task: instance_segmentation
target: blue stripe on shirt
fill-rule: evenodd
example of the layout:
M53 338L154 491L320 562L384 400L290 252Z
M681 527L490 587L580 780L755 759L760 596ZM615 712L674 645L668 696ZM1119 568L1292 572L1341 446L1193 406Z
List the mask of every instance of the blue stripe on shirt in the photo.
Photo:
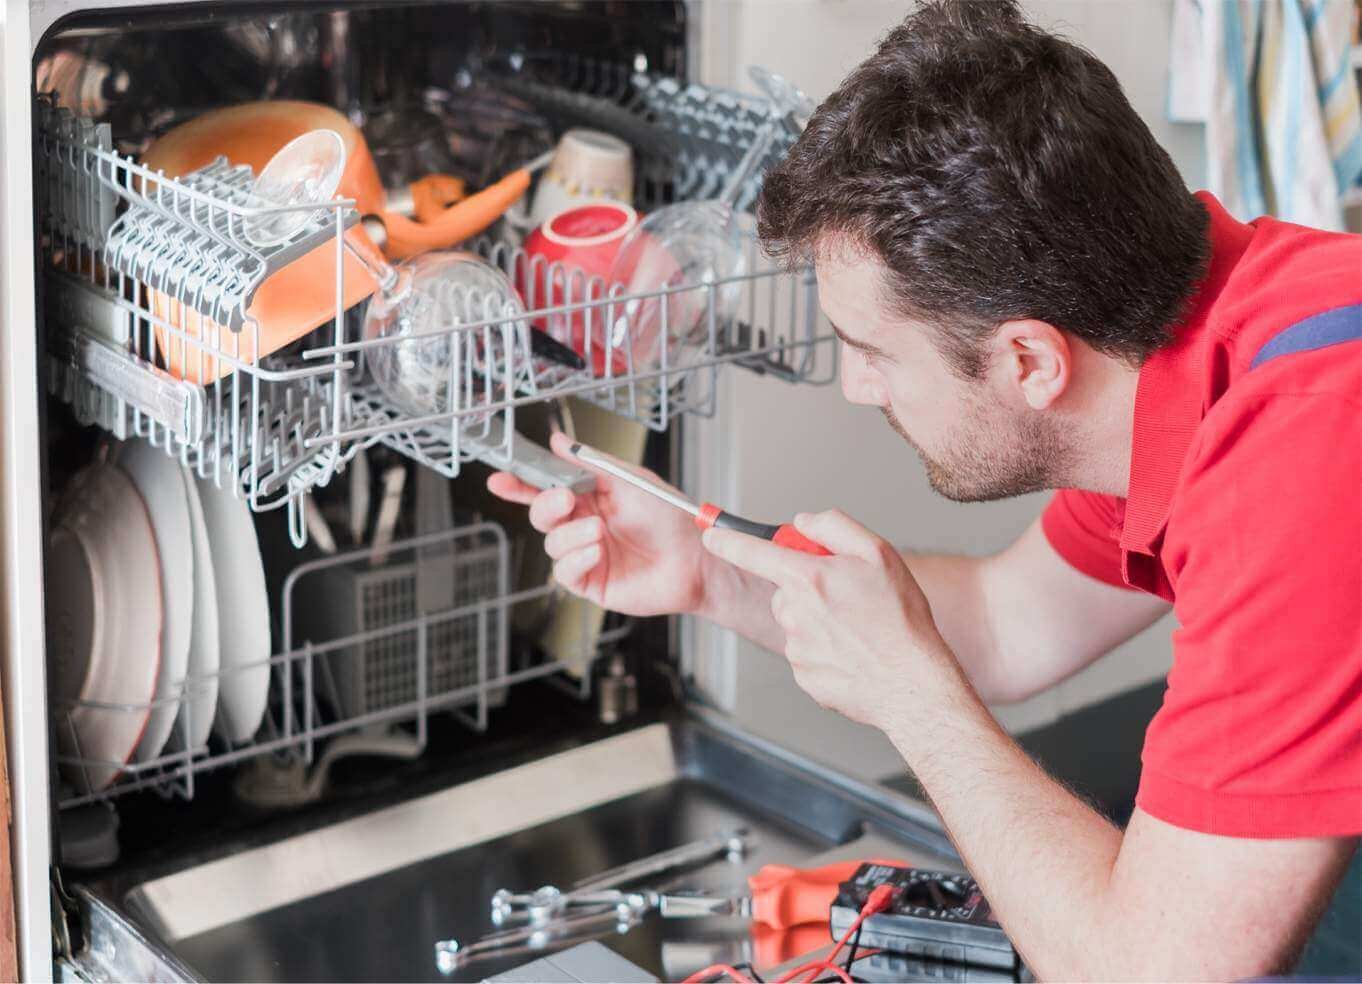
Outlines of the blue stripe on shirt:
M1250 370L1277 357L1305 351L1311 351L1351 341L1362 340L1362 302L1326 311L1298 322L1278 333L1259 349L1250 364Z

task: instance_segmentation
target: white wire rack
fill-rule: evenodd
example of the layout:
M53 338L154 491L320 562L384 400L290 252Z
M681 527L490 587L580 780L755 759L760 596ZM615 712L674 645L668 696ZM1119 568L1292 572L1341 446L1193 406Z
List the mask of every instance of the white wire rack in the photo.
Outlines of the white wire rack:
M303 494L330 481L362 447L380 442L450 478L472 458L502 464L516 456L515 410L533 402L575 395L660 431L684 414L714 414L718 372L729 363L793 382L830 382L836 375L836 348L819 315L811 272L780 270L765 260L747 226L744 272L728 279L633 292L487 236L464 247L507 274L522 296L514 301L432 290L416 299L434 312L420 343L445 342L449 371L428 414L397 406L368 373L376 357L407 340L358 338L342 242L358 218L351 201L329 202L287 243L261 250L243 234L249 220L286 209L262 207L249 196L253 174L222 160L174 181L114 152L108 126L89 124L43 100L38 107L37 173L49 390L72 406L78 418L124 438L141 437L261 511L286 507L293 543L304 543ZM514 684L541 676L587 698L595 654L625 629L601 633L583 606L580 653L556 653L557 660L515 667L507 657L509 611L545 605L551 586L513 590L508 579L508 543L500 527L478 524L395 544L381 564L362 550L299 566L278 600L284 635L268 659L269 709L257 733L236 744L219 735L195 746L194 696L236 674L261 675L262 663L233 665L156 702L137 705L70 703L53 708L58 728L75 737L74 712L138 716L173 701L178 714L170 746L148 762L112 762L85 754L74 740L59 742L58 764L83 792L64 798L63 807L146 788L189 799L202 772L278 751L311 763L316 742L379 725L413 722L417 743L424 744L429 714L449 709L480 731L500 696ZM644 75L557 63L550 83L529 58L497 78L558 127L585 125L620 133L637 153L635 201L645 210L676 199L706 199L720 189L771 112L760 99ZM276 349L252 304L273 278L320 251L325 308L312 331ZM703 317L683 351L662 344L654 361L636 364L631 309L653 298L693 298ZM452 551L460 592L437 610L410 601L423 550ZM558 331L567 325L585 366L572 369L532 354L530 326ZM326 582L332 622L311 626L298 615L310 583ZM576 682L559 675L567 665L584 670ZM739 199L749 203L759 184L754 180ZM736 297L725 318L719 300Z
M268 277L329 240L337 258L337 288L340 292L340 236L357 219L350 202L339 200L318 211L290 242L262 249L251 244L244 231L247 220L296 207L260 207L250 200L251 171L220 160L178 182L154 173L112 150L108 127L88 124L43 100L38 106L37 175L40 224L48 264L42 282L49 325L49 390L70 402L83 422L97 423L121 438L140 436L180 459L200 476L247 498L253 511L291 505L296 541L302 543L301 493L328 480L356 449L340 442L349 364L340 357L304 365L284 357L262 356L262 325L248 313L251 301ZM339 292L329 319L332 341L343 341L344 313Z
M350 201L333 201L287 244L261 250L243 235L247 220L275 211L250 200L251 170L221 161L174 181L112 151L110 133L43 101L39 106L38 175L43 233L49 265L43 284L49 320L50 390L74 406L79 417L122 436L142 436L263 511L287 506L294 543L303 543L302 493L331 479L360 447L380 441L449 477L473 457L502 464L515 455L515 407L574 394L661 431L681 414L713 414L717 370L728 362L793 381L828 382L835 376L835 350L820 327L814 285L809 271L786 272L766 262L749 233L744 274L724 280L631 293L561 263L548 264L488 237L469 247L506 273L524 295L524 318L471 299L427 298L439 310L421 344L448 339L449 375L437 409L425 414L398 407L364 373L364 360L405 340L347 338L342 235L358 219ZM771 109L759 99L642 75L616 76L606 86L596 83L581 92L555 88L525 75L512 80L545 113L620 131L639 148L639 202L647 208L666 197L704 197L715 192ZM334 256L334 301L314 332L271 354L269 327L254 316L251 303L272 277L318 248ZM705 316L682 360L666 345L649 365L635 365L630 311L650 298L687 296ZM528 328L558 319L586 324L580 345L587 368L575 370L531 356ZM719 297L738 294L737 317L723 318ZM618 326L600 340L596 324Z
M380 726L409 725L417 750L426 745L430 715L449 711L475 732L487 729L490 713L512 685L546 677L583 701L592 695L590 667L599 645L614 642L627 627L598 632L585 609L579 638L583 650L523 666L512 666L508 656L510 622L519 606L540 606L558 590L550 585L511 591L511 542L498 524L478 522L395 542L380 562L369 547L302 563L289 572L281 590L282 649L264 661L240 663L208 675L189 675L174 695L135 705L73 700L53 707L61 733L56 763L78 791L60 801L63 808L150 788L168 797L193 798L198 776L269 753L286 753L312 764L318 742ZM110 760L82 752L74 716L78 712L145 721L154 709L170 704L178 708L172 736L162 753L144 762ZM202 730L193 717L195 696L259 674L262 664L269 667L268 709L258 730L248 741L235 743L215 731L206 744L195 745L190 737ZM423 563L431 563L451 589L442 606L423 610L419 600ZM561 673L570 666L580 673L576 680Z

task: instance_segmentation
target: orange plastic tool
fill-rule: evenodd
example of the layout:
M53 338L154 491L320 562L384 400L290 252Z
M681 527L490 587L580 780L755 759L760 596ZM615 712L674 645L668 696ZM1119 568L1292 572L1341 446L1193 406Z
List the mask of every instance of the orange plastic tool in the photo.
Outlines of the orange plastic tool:
M810 923L779 929L757 923L751 925L752 962L755 967L762 968L778 967L791 961L828 947L831 941L827 920L823 924Z
M830 906L836 897L839 885L853 876L862 861L846 861L811 869L803 869L777 864L766 865L748 879L751 896L751 916L754 921L777 930L812 923L828 923ZM877 861L868 862L902 866L902 862Z
M881 860L859 861L835 862L812 870L777 864L766 865L748 878L749 895L737 897L700 894L658 895L659 911L664 918L696 918L714 916L732 916L752 919L755 933L758 927L779 931L811 925L826 937L830 920L830 910L841 883L849 880L863 863L907 867L903 862Z

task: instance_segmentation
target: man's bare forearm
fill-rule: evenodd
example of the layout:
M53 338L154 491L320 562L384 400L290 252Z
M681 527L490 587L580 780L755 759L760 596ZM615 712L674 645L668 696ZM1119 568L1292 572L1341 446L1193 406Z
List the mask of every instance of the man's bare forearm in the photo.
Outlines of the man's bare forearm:
M1008 699L1005 676L999 664L998 650L982 574L986 558L958 555L923 553L901 550L901 554L927 597L936 624L978 694L989 703Z
M912 676L917 705L899 699L876 725L890 738L938 811L962 857L1031 970L1041 980L1235 980L1286 971L1303 945L1353 854L1355 838L1284 838L1265 840L1210 835L1173 827L1137 809L1125 834L1045 773L997 724L958 671L933 674L930 669ZM1276 887L1270 894L1257 891L1265 883Z
M1024 699L1063 680L1157 620L1169 607L1158 597L1115 587L1076 571L1054 551L1037 522L1005 550L985 557L904 553L904 559L927 597L939 632L947 641L978 694L990 705Z
M1121 832L1048 777L998 726L964 682L944 689L926 713L906 714L884 728L942 816L970 871L978 880L1012 938L1040 979L1119 979L1136 967L1107 920L1107 885L1121 845Z

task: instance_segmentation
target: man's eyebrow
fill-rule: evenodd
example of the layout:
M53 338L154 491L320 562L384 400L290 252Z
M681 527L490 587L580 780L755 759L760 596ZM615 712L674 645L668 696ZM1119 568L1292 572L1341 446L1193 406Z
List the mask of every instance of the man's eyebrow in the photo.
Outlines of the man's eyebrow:
M830 321L829 322L836 336L845 344L866 354L888 358L888 354L878 347L872 344L854 339L848 336L834 323Z

